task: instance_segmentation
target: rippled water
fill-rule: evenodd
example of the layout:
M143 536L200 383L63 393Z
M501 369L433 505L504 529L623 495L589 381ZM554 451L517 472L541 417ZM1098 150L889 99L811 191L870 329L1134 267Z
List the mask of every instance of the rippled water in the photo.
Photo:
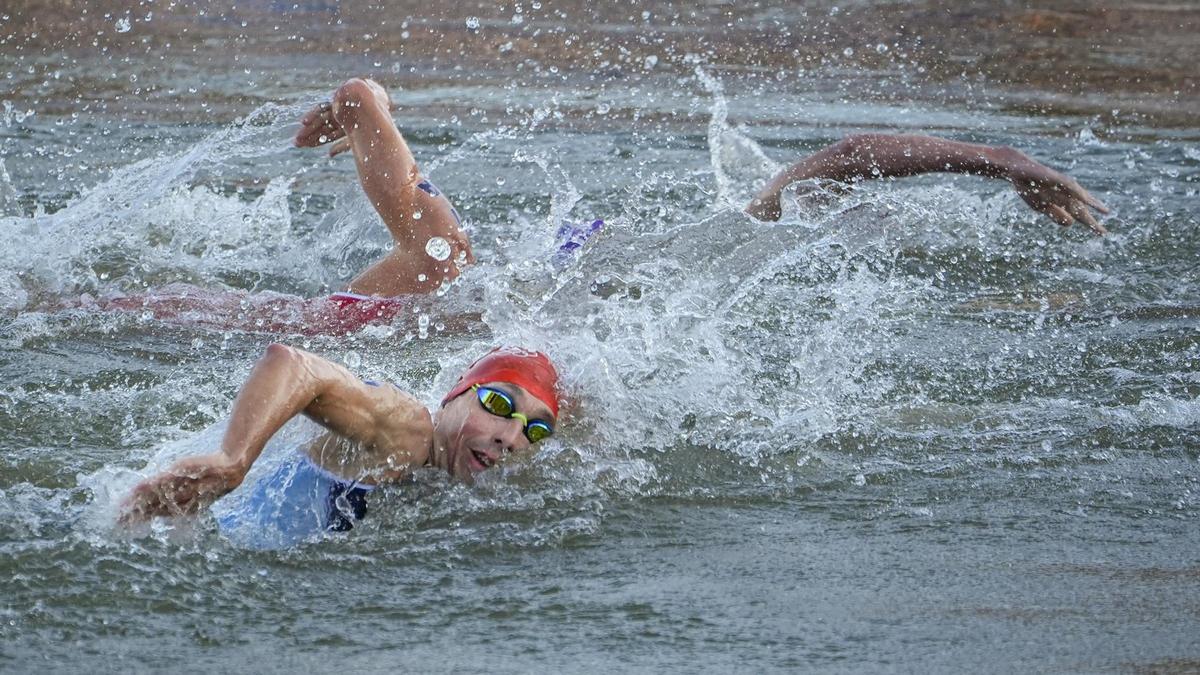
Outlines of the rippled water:
M426 170L463 212L480 262L442 297L414 305L413 316L347 336L305 336L200 322L89 310L82 301L184 282L252 303L266 291L310 297L334 290L386 249L388 237L355 184L352 162L289 147L295 117L337 83L305 81L279 63L280 80L230 122L171 111L131 118L110 111L34 112L27 101L6 105L0 128L4 165L0 306L0 668L244 669L493 670L785 670L1094 671L1194 667L1200 646L1199 453L1200 288L1197 284L1199 131L1049 112L1037 115L902 96L863 101L845 93L871 74L754 75L700 66L689 72L554 78L529 86L480 76L404 80L397 119ZM236 390L265 345L279 339L342 361L364 377L394 381L433 405L467 362L493 343L518 343L547 350L561 367L571 398L561 431L531 463L499 470L471 489L430 474L383 494L356 530L286 552L243 552L216 534L210 515L133 538L112 530L113 505L147 468L214 446ZM749 221L738 209L759 182L786 163L856 130L911 129L1018 147L1073 176L1114 208L1105 240L1039 220L1002 184L940 175L797 199L778 225ZM605 233L567 270L548 265L558 221L605 218ZM268 449L267 462L313 430L295 422Z

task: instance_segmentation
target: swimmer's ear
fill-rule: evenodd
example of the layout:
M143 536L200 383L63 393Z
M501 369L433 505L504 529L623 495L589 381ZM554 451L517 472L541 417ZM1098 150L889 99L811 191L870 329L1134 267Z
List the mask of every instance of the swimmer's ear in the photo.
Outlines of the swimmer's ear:
M350 143L349 139L344 137L333 144L329 150L329 157L333 157L337 155L352 149Z

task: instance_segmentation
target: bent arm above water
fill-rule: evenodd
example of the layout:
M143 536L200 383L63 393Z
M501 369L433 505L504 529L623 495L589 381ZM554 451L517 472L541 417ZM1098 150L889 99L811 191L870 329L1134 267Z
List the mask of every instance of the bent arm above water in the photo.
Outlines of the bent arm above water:
M211 454L182 458L162 473L137 485L123 504L121 521L125 523L141 521L157 516L173 516L191 514L211 504L240 485L269 440L288 420L301 413L340 435L367 446L373 446L387 426L387 418L398 408L419 405L404 398L395 390L367 385L341 366L312 354L279 344L272 344L255 366L235 401L220 450Z
M352 78L335 91L330 102L320 104L303 116L294 143L300 147L310 147L337 140L333 155L343 149L351 150L355 160L358 178L365 194L388 229L395 243L394 250L350 281L350 292L387 297L412 293L428 293L459 276L460 266L474 261L469 241L449 200L422 177L410 148L391 117L392 102L383 87L370 79ZM433 250L448 249L435 257L430 251L430 241L439 239Z
M823 149L780 172L765 185L746 208L748 214L761 220L778 220L781 215L780 195L786 187L796 182L811 179L826 179L844 182L910 176L935 172L951 172L1010 180L1026 204L1064 226L1079 219L1099 234L1106 233L1087 209L1107 213L1107 208L1072 179L1037 162L1018 150L1006 147L974 144L920 135L862 134L848 137Z

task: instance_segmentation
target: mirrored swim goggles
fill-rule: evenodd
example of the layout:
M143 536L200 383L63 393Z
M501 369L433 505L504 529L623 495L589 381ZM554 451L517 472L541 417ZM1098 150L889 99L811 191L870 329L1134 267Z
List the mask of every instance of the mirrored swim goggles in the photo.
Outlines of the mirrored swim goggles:
M546 421L535 419L530 421L527 416L516 411L514 402L511 396L504 391L480 385L472 385L472 389L476 394L481 405L487 412L500 417L517 419L524 424L523 430L525 437L532 443L536 443L550 437L553 433L553 426Z

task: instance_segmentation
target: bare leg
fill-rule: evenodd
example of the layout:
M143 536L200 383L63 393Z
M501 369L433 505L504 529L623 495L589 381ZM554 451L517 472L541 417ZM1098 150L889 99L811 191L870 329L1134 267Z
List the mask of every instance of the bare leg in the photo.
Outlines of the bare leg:
M389 98L376 82L356 78L348 81L335 92L332 105L323 104L304 116L295 143L299 146L314 146L344 137L354 155L359 179L368 198L387 226L395 243L394 251L352 280L348 290L361 294L383 296L430 292L459 275L458 262L474 262L468 239L460 227L457 215L448 200L422 177L410 150L391 118ZM434 237L444 240L449 249L449 256L443 259L427 253L427 246Z

